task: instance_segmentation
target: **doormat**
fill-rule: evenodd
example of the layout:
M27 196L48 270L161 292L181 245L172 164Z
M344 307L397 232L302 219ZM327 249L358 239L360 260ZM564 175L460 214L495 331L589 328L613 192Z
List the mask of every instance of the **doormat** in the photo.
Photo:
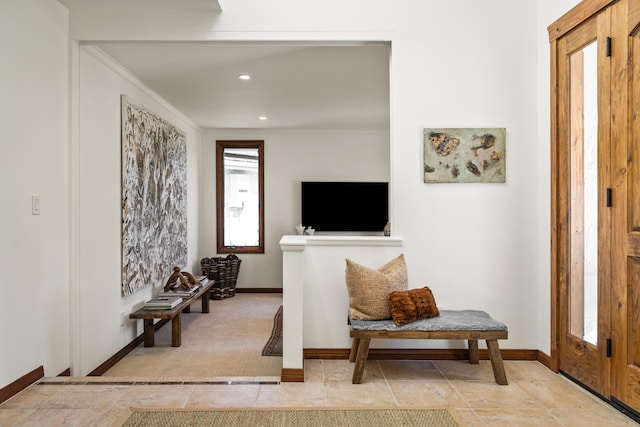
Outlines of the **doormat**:
M122 426L127 427L168 426L209 426L240 427L253 426L276 427L280 426L359 427L384 426L456 427L460 426L449 409L419 408L374 408L364 409L324 408L223 408L215 410L158 409L138 408L132 408L133 413Z

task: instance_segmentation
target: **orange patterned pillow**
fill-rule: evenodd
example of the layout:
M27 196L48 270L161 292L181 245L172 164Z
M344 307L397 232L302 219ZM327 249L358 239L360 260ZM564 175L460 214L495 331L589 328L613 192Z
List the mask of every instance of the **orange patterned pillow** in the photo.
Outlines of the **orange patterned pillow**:
M392 317L396 326L401 326L417 320L439 316L439 312L432 291L427 287L415 289L404 291L393 291L388 294Z

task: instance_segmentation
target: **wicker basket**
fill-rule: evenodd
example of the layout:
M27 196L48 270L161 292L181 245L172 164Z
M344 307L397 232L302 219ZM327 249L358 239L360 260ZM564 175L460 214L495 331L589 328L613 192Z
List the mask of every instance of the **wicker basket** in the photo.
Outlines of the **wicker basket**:
M241 261L236 255L232 254L225 257L203 258L201 261L202 274L207 276L208 279L215 281L210 290L210 299L219 300L235 296L236 284Z

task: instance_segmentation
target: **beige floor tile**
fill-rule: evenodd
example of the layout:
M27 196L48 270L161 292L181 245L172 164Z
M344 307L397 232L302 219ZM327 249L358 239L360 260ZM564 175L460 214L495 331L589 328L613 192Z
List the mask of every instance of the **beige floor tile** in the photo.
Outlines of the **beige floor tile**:
M486 425L494 427L510 427L514 426L523 427L546 427L563 426L549 413L543 409L525 409L515 407L506 409L475 409L474 412L482 422Z
M392 360L380 360L378 363L387 380L414 380L435 381L439 380L446 381L444 376L432 361L416 360L400 360L396 361Z
M50 383L52 382L57 384L60 383L68 382L81 381L86 381L86 379L91 377L76 377L63 376L59 377L48 377L46 378L46 382ZM92 377L95 378L101 378L99 377Z
M127 361L126 365L117 365L109 370L109 376L116 376L125 375L131 372L136 372L136 378L158 378L158 368L154 363L150 363L149 359L140 355L136 355Z
M195 386L191 385L185 386L154 384L148 385L136 385L132 386L124 393L120 397L116 402L117 406L168 408L183 408L193 392Z
M347 360L323 360L323 364L324 378L325 382L346 382L351 384L355 365ZM366 363L363 375L362 382L384 381L384 377L381 371L378 363L374 360L369 360Z
M507 379L510 381L526 380L531 381L550 381L557 380L560 375L556 374L552 371L537 361L504 361L504 363Z
M58 409L46 408L36 410L26 419L15 424L16 427L89 427L98 425L102 421L104 421L104 416L108 411L104 410L90 409Z
M55 409L103 409L111 406L132 386L124 385L104 385L100 384L49 386L42 387L57 387L61 389L60 392L56 393L40 405L40 408Z
M578 410L574 409L559 408L549 409L548 412L564 425L574 427L596 427L605 426L609 427L630 426L637 426L639 425L623 414L613 408L603 404L599 409L582 409Z
M31 414L37 409L31 408L17 408L13 409L9 408L0 408L0 426L5 427L12 426L27 418Z
M258 394L259 386L255 385L195 385L192 392L187 401L184 407L191 408L235 407L248 407L255 406Z
M2 404L1 408L23 408L30 409L37 408L44 404L48 399L57 394L63 392L66 385L43 385L35 384L6 401Z
M515 407L521 409L538 409L543 410L547 408L543 403L533 398L516 384L500 385L493 383L470 381L451 381L452 385L472 409L510 409Z
M326 405L325 388L322 383L282 383L279 385L260 385L256 405L258 407L309 407L322 406Z
M132 413L132 411L128 409L114 409L105 411L101 418L95 425L95 427L122 427L122 426Z
M544 403L547 408L569 408L580 409L597 407L601 405L600 399L568 380L560 376L554 381L519 381L518 386L534 398Z
M460 424L467 427L473 427L486 426L475 413L472 409L454 409L453 414L455 420Z
M153 348L139 347L125 358L134 369L126 371L126 375L106 375L102 377L71 377L45 378L42 382L53 383L32 386L0 405L0 426L93 426L102 427L121 426L131 412L130 407L165 408L265 407L345 407L446 406L452 408L461 424L472 426L599 426L629 426L638 425L632 420L562 376L556 374L537 362L525 361L504 361L509 386L496 385L489 361L481 361L479 365L472 365L465 361L404 361L368 360L362 384L351 384L354 365L347 360L305 360L305 383L284 383L277 385L259 385L255 381L280 381L281 365L274 375L262 371L255 375L243 370L240 375L228 373L214 375L206 372L193 376L166 369L167 363L183 363L171 358L180 354L175 348L158 346ZM269 310L265 329L256 334L256 338L248 338L252 329L239 325L247 312L232 306L242 301L241 297L225 300L214 306L219 315L226 306L233 326L223 328L232 338L255 342L252 348L260 351L271 329L274 304L278 298L265 298L264 309ZM209 351L220 345L217 328L196 327L204 337L203 354L210 355ZM153 376L142 375L158 354L162 356ZM189 340L183 335L183 345L189 360L201 358L201 353L189 353ZM192 326L216 316L192 316ZM233 381L233 384L202 384L197 381L206 381ZM166 384L167 380L181 384Z
M458 393L448 381L395 381L391 380L387 382L397 402L401 406L417 406L421 405L432 406L450 406L456 409L471 409L466 402Z
M439 360L433 362L436 366L448 380L467 380L491 382L495 384L495 381L492 368L489 361L480 361L479 364L471 364L467 361L443 361ZM509 380L508 375L507 378Z
M446 380L386 380L382 375L362 384L351 384L351 365L348 361L314 360L304 366L310 375L320 378L325 369L335 380L324 381L318 380L277 385L209 385L199 384L181 385L151 384L125 385L100 384L105 381L120 381L117 377L93 377L69 379L58 385L37 385L29 388L0 406L0 425L15 426L52 426L81 425L105 427L120 426L130 413L130 407L237 407L328 407L449 406L454 408L458 420L469 426L531 425L596 426L630 426L638 424L561 376L554 375L537 381L520 378L536 377L540 372L537 366L525 363L519 364L513 381L507 386L496 385L492 380ZM556 400L566 402L570 400L573 407L550 404ZM460 362L450 362L458 367Z
M322 360L313 359L309 360L304 360L304 382L324 382L324 376L323 365Z
M369 382L364 382L361 384L351 384L351 382L337 381L333 381L325 383L327 399L327 406L333 407L356 406L396 406L397 403L387 383L383 381Z

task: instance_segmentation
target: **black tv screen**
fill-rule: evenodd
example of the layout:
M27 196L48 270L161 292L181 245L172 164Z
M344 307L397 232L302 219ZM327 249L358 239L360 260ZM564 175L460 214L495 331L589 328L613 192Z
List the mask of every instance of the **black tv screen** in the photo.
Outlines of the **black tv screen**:
M388 183L384 182L302 182L301 192L302 200L301 219L304 226L311 227L317 231L342 232L371 232L378 231L382 232L388 220Z

